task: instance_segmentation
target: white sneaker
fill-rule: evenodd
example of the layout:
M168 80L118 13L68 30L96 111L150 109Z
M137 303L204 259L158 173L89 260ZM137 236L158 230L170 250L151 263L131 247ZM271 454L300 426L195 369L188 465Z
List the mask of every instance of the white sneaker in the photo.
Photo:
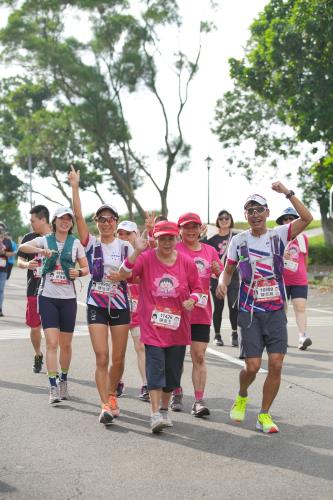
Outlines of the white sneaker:
M298 349L302 350L306 350L307 348L308 347L312 345L312 341L311 341L310 337L306 336L303 336L299 338L299 340Z
M153 414L152 413L150 424L151 429L152 433L158 433L161 431L167 426L165 420L162 415L159 411L158 411Z
M59 386L50 386L49 391L49 404L52 404L60 402Z
M68 388L67 381L63 380L60 378L58 383L60 399L63 400L68 400L69 398Z
M165 423L165 427L173 427L173 423L169 415L169 411L166 409L160 409L160 412L162 416Z

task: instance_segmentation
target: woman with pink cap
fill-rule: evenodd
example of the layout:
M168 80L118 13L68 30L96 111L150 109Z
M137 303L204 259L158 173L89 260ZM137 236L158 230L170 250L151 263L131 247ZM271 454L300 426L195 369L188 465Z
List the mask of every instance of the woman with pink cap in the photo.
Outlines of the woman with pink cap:
M173 389L179 387L186 346L191 344L190 317L190 312L198 301L202 292L198 272L194 262L176 249L177 237L179 233L177 224L169 221L160 221L154 227L153 234L157 244L155 249L146 250L148 242L139 237L136 241L134 253L127 257L120 270L121 277L129 277L132 272L133 278L140 277L140 300L138 306L138 313L140 320L141 341L145 344L147 382L151 403L151 431L155 433L173 425L168 415L169 400Z

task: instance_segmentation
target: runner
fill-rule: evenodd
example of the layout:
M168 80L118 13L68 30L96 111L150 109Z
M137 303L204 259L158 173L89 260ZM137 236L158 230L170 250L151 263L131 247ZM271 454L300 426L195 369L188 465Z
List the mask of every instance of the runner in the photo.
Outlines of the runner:
M291 299L299 332L299 337L298 348L305 351L313 342L307 334L307 315L306 310L308 290L307 265L308 251L308 237L304 234L299 234L296 238L289 242L286 248L284 256L284 271L283 275L286 288L287 300ZM287 207L275 222L280 225L284 224L288 224L299 217L298 213L291 207Z
M218 215L216 222L216 226L219 232L207 240L205 237L202 241L214 247L217 251L224 266L225 264L229 245L232 237L238 234L232 230L234 223L231 213L226 210L221 210ZM238 348L238 337L237 326L238 306L239 274L236 272L233 273L231 282L228 288L227 296L229 312L229 318L232 330L231 335L231 345ZM224 307L224 299L216 297L216 289L218 284L218 280L216 276L212 276L210 283L210 289L212 294L214 305L213 318L213 322L215 333L214 344L217 346L223 346L224 344L221 334L222 315Z
M7 226L2 222L0 222L0 317L4 317L3 311L4 291L6 283L7 278L8 264L8 259L14 254L11 242L6 236Z
M210 414L209 410L205 404L203 399L207 376L207 370L205 362L205 354L209 341L212 316L212 308L209 290L210 278L212 274L219 276L223 268L217 252L213 247L199 241L202 223L199 215L192 213L187 213L179 217L178 224L181 233L182 241L177 244L176 248L178 252L188 256L193 260L197 267L203 292L191 314L191 336L192 342L191 346L192 370L192 379L194 390L195 400L192 406L191 414L197 417L202 417ZM179 397L182 393L180 387L173 394L171 408L175 411L179 411Z
M255 379L261 365L262 352L266 346L268 357L268 374L264 383L262 405L257 421L256 428L266 433L274 433L279 431L278 427L271 418L269 410L279 390L283 360L287 349L287 321L284 309L285 296L283 278L283 254L287 243L301 233L312 220L311 214L292 190L288 190L280 181L272 183L272 190L285 195L300 216L288 225L279 226L269 231L266 224L269 213L266 199L258 194L252 195L245 202L244 210L250 229L233 237L229 248L226 267L219 279L218 292L224 298L233 273L238 264L241 277L241 283L239 295L239 307L238 324L241 330L241 355L245 360L245 366L240 373L240 389L230 412L230 419L243 422L248 400L248 388Z
M128 290L131 313L131 317L130 330L134 346L137 356L138 369L141 376L142 382L139 397L141 400L149 402L149 392L147 387L147 383L145 367L145 350L144 345L140 340L140 333L139 320L137 312L137 308L139 297L139 284L128 282ZM138 229L136 223L131 221L123 221L118 224L117 232L119 239L127 241L133 246L138 233ZM124 382L120 381L117 388L118 397L124 393Z
M43 355L41 349L41 321L37 305L37 298L40 282L42 257L40 254L32 255L28 255L22 252L18 251L18 260L17 264L19 268L27 269L27 291L26 314L26 324L30 329L30 337L33 348L35 352L33 365L32 369L34 373L40 373L43 363ZM50 233L49 216L49 210L43 205L36 205L30 209L30 223L33 231L25 234L20 244L26 243L40 236L44 236Z
M157 243L156 249L146 250L148 242L139 237L136 241L136 248L133 254L126 259L121 268L120 273L124 276L129 277L132 270L134 279L140 277L140 300L138 306L138 313L140 320L141 341L145 344L146 364L146 371L151 403L151 432L156 433L167 427L171 427L172 423L168 413L169 402L172 390L180 385L181 373L185 355L186 345L191 344L190 331L190 312L201 295L201 287L197 269L193 261L176 250L176 239L179 232L177 224L167 221L161 221L155 225L153 233Z
M117 222L119 217L116 208L109 204L103 204L97 210L94 217L99 235L99 239L89 233L88 227L82 213L79 191L80 173L72 167L68 177L69 182L72 187L73 201L73 206L80 238L87 254L91 276L91 281L88 288L87 307L87 318L90 336L96 359L96 366L95 379L102 406L99 421L105 425L110 425L115 417L119 416L120 412L116 393L118 384L123 374L129 327L130 317L129 303L126 282L110 279L111 271L117 271L125 257L133 252L133 247L128 243L115 238ZM112 363L109 370L109 328L111 333L112 345Z
M84 250L78 239L71 234L74 224L74 218L71 208L59 207L55 212L51 222L52 228L52 233L45 236L40 236L26 243L21 244L19 248L20 252L34 255L39 254L44 258L41 269L41 280L38 295L38 306L46 342L46 363L49 382L49 403L53 404L69 398L67 380L72 354L72 339L75 326L77 307L76 295L74 280L89 273L88 265ZM58 347L59 351L60 377L57 383L57 361ZM81 268L74 269L77 262Z
M11 235L7 232L6 234L6 238L9 239L10 242L12 247L13 255L8 258L7 269L7 275L6 279L9 280L12 270L13 267L15 262L15 258L17 251L18 246L17 245L15 241L13 240Z

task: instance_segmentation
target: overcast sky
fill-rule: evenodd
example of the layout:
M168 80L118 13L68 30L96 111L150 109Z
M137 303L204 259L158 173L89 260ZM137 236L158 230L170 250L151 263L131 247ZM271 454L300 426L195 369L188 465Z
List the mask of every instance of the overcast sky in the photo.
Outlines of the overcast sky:
M288 204L283 196L277 194L270 190L272 180L259 173L250 185L239 173L231 177L226 172L221 147L211 130L214 118L214 110L217 99L227 90L233 87L229 76L228 57L241 58L249 35L248 27L265 5L268 0L219 0L220 7L213 15L217 30L203 40L199 71L190 89L190 96L182 121L185 140L192 146L190 170L181 174L174 173L169 190L168 203L170 220L176 220L180 214L190 210L199 213L203 220L207 221L207 172L205 158L209 155L212 159L210 174L210 217L212 222L221 208L227 208L237 220L243 219L243 200L253 192L264 194L268 198L272 217L276 218ZM159 81L160 92L168 104L168 112L171 122L175 120L176 83L170 71L171 55L179 47L193 58L199 45L199 33L200 19L209 17L210 13L206 7L209 0L179 0L184 23L182 30L179 36L174 30L168 30L161 39L163 56L160 62L161 75ZM147 156L152 165L157 166L157 152L163 144L163 134L164 130L160 110L147 91L143 91L138 95L130 95L125 100L125 113L130 124L135 145L138 151ZM158 194L148 180L138 192L139 201L149 210L160 207ZM120 212L127 211L124 202L118 197L105 193L105 198L117 206ZM83 33L81 22L72 22L68 30L78 36ZM92 213L98 202L96 198L86 195L85 201ZM47 184L34 179L35 189L44 190ZM296 186L297 178L285 182L287 186L297 191ZM4 10L0 8L1 24L3 25L6 16ZM290 166L282 165L278 167L282 173L289 170ZM35 195L33 200L37 203L45 202L43 198ZM29 206L23 205L22 210L27 211ZM56 207L50 203L46 203L52 209ZM161 178L165 178L162 167ZM282 174L280 180L285 181Z

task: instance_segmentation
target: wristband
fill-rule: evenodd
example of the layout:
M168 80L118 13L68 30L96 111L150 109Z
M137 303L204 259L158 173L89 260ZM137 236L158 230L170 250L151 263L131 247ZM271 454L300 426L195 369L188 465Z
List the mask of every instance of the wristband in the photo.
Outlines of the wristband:
M286 194L286 198L289 199L296 194L295 193L293 190L291 190Z
M193 300L194 300L194 301L196 304L199 300L199 295L196 293L192 293L189 298Z
M82 270L80 269L78 269L79 277L82 277Z
M131 272L133 269L135 265L136 264L132 264L129 260L127 256L120 267L123 268L125 272Z

